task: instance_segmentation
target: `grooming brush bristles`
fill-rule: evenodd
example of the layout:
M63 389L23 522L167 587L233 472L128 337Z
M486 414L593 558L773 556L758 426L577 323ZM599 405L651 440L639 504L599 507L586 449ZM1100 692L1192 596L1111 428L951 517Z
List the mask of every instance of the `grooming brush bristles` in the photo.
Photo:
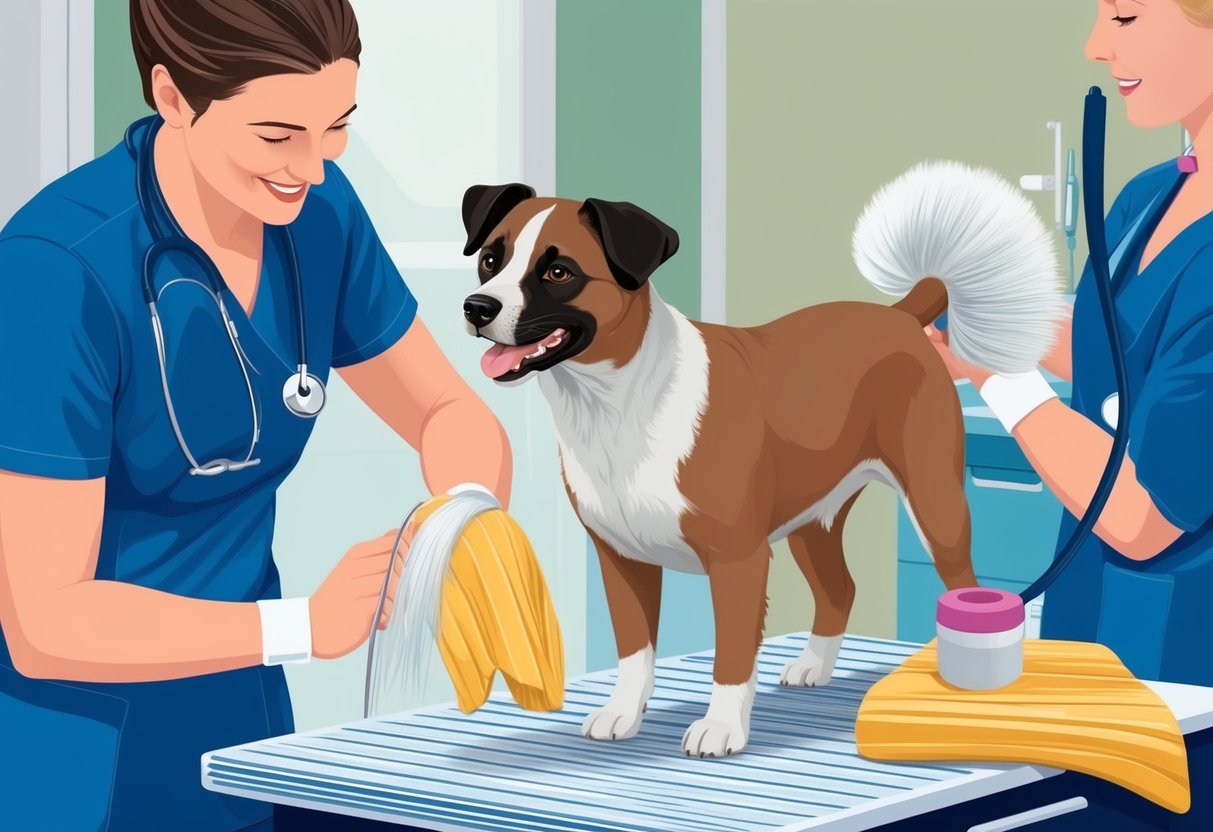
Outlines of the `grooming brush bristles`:
M437 641L438 651L454 686L459 708L469 713L487 701L496 672L500 669L517 704L529 710L558 710L563 704L563 644L550 596L529 540L492 496L474 490L428 500L415 513L416 534L408 552L398 592L396 611L371 659L368 713L375 713L384 693L406 691L414 698L424 694Z
M438 635L443 591L452 554L467 523L476 515L500 507L495 499L480 492L464 492L452 497L434 498L418 512L416 533L407 554L397 592L395 609L376 654L371 702L376 703L389 691L403 691L414 697L422 695L429 680L429 671L435 652L435 642Z
M1061 295L1061 278L1053 238L1030 201L1019 190L993 172L947 161L920 164L876 192L859 219L853 235L853 257L860 272L874 287L900 298L924 277L938 277L948 289L949 345L959 358L1003 374L1033 370L1052 346L1065 305Z

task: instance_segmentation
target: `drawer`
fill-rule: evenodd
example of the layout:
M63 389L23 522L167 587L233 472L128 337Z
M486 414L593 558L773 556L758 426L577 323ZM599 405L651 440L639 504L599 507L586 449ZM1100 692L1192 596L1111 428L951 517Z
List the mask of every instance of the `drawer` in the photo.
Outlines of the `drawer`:
M1109 813L1081 790L1068 786L1063 777L1050 778L1051 782L1033 784L895 823L876 827L879 832L919 832L924 829L953 830L961 832L1010 832L1017 829L1026 832L1069 832L1076 829L1094 827L1126 832L1142 832L1160 827L1136 823L1132 817L1121 818L1109 825Z
M1052 561L1063 508L1058 500L1037 479L1034 487L1017 482L998 471L981 471L982 477L968 471L966 490L971 515L972 553L975 573L980 576L1029 583L1039 577ZM904 506L899 506L897 537L898 559L931 565L931 559L921 542Z
M938 598L946 590L932 564L915 562L899 561L897 581L897 639L924 643L935 637L935 617ZM978 574L979 585L994 587L1017 593L1027 589L1028 583L983 576Z

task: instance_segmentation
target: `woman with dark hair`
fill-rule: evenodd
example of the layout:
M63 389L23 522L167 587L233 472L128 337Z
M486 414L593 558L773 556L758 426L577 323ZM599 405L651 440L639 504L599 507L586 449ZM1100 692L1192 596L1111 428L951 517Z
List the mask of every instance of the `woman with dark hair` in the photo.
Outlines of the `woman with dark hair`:
M296 464L324 401L324 383L332 367L419 455L430 491L485 488L507 506L512 464L507 439L494 416L453 370L416 314L418 307L335 160L345 147L360 53L357 22L347 0L131 0L131 33L145 98L156 114L132 124L122 144L46 187L0 231L0 386L9 401L0 423L0 830L270 830L271 806L202 790L199 757L206 751L291 732L294 725L281 663L347 655L388 619L373 620L394 534L352 546L310 598L283 598L271 549L276 489Z

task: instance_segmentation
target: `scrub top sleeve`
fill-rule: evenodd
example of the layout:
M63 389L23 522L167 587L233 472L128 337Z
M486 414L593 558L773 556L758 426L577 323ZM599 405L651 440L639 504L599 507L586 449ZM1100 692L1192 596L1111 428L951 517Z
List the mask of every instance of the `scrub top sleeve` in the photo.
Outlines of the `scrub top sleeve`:
M1159 511L1169 522L1184 531L1193 531L1204 525L1213 514L1213 434L1207 427L1213 423L1213 317L1212 313L1198 318L1170 337L1148 372L1134 403L1129 430L1128 456L1134 461L1138 481L1150 495Z
M0 241L0 388L7 403L0 410L0 469L30 475L68 479L92 479L106 474L111 450L113 404L120 374L121 348L114 310L90 269L66 248L41 239L12 236Z
M335 368L356 364L378 355L394 344L408 329L417 314L417 302L381 242L364 208L348 181L335 165L330 165L327 174L337 178L348 200L348 219L345 266L337 309L331 366Z

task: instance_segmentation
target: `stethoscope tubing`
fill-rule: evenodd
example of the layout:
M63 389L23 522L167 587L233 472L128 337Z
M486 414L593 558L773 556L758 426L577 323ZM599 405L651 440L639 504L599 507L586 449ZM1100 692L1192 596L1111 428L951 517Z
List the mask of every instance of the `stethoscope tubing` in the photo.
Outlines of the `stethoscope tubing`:
M248 369L251 365L222 299L223 279L207 255L186 236L173 217L154 181L153 166L154 137L161 124L154 115L142 121L147 127L140 148L136 149L133 134L135 124L124 135L125 146L135 160L137 197L140 208L153 240L141 259L141 288L148 310L156 346L162 389L171 426L180 447L190 464L190 474L209 476L258 464L253 455L260 438L261 415ZM219 459L202 465L189 449L182 432L168 386L164 335L156 305L158 298L153 281L156 263L172 252L180 253L202 268L207 289L218 307L227 336L236 354L246 386L253 415L253 440L244 460ZM283 226L284 252L291 278L288 282L296 315L297 370L283 386L283 404L298 418L315 418L324 407L326 394L323 382L308 371L304 297L297 254L289 228Z
M1067 567L1092 531L1106 504L1124 459L1128 438L1130 394L1119 327L1115 310L1105 228L1104 203L1105 140L1106 136L1106 100L1098 86L1092 86L1085 99L1082 143L1084 179L1083 184L1083 206L1091 265L1109 342L1116 384L1118 390L1117 417L1110 454L1092 499L1070 537L1043 575L1020 594L1025 603L1034 599L1047 589Z
M213 264L201 249L186 236L173 217L164 202L162 193L155 187L152 173L154 138L160 124L154 120L149 123L139 151L135 153L132 132L129 128L125 138L126 146L136 157L136 184L137 196L142 213L155 241L143 258L143 291L145 302L152 302L155 294L152 284L153 266L160 257L172 250L180 251L201 266L207 281L216 295L220 295L224 284ZM297 365L301 378L301 392L307 393L307 382L316 378L308 373L305 302L297 253L289 227L281 226L281 232L285 243L283 247L292 279L288 281L296 314L296 329ZM161 217L170 225L168 229L161 228Z

